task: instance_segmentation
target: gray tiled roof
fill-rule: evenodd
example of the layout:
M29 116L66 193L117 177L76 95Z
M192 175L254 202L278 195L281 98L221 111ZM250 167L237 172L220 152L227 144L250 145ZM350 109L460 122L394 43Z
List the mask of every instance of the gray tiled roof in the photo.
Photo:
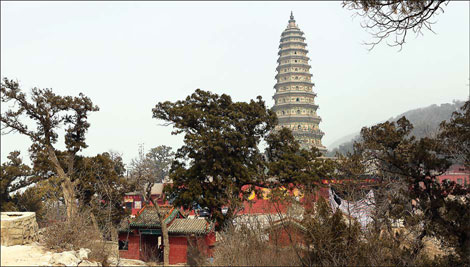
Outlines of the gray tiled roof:
M128 231L130 226L131 227L159 228L161 227L160 220L159 222L157 211L154 207L150 206L145 206L141 213L137 215L135 219L130 219L126 218L122 220L118 231ZM163 207L165 206L159 208L163 214L165 218L165 222L168 224L179 214L179 210L169 207Z
M211 231L213 227L213 224L209 223L206 219L202 219L200 218L198 219L175 219L171 224L168 229L169 234L170 233L177 234L205 234Z

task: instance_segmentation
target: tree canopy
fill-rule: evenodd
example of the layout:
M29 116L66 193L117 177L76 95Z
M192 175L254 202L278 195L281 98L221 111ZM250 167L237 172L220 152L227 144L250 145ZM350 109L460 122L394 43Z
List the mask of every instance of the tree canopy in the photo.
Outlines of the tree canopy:
M193 94L181 101L158 103L153 110L153 117L165 121L167 125L173 125L175 129L172 134L179 134L184 133L184 145L177 150L170 172L170 177L173 182L172 186L166 187L167 196L172 200L174 205L190 209L196 204L210 209L211 216L221 222L230 217L236 212L242 200L246 199L253 190L258 186L264 187L284 185L297 181L310 182L319 175L310 175L318 171L311 162L319 153L302 151L289 130L285 129L278 132L273 132L277 119L274 113L267 108L261 97L249 102L233 102L230 96L225 94L219 95L198 89ZM260 151L258 146L262 139L266 139L269 147L265 154ZM223 206L228 206L227 214L222 214Z
M22 91L18 82L4 78L1 84L1 99L2 103L12 103L11 108L2 113L0 118L2 123L2 134L13 132L17 132L30 138L32 142L31 151L44 151L54 167L57 174L62 180L62 185L63 193L67 208L68 219L76 212L75 199L75 185L70 178L74 172L75 157L78 152L87 147L85 135L90 125L87 119L90 112L94 112L100 109L92 103L89 98L80 93L78 97L56 95L51 89L40 89L36 87L32 89L30 98ZM65 153L66 159L63 165L59 160L56 148L54 147L58 140L59 135L58 130L65 127L64 138L66 150ZM29 128L31 119L36 124L36 128Z
M360 157L365 169L373 170L375 175L379 180L378 186L388 183L403 184L399 191L389 190L383 193L387 200L389 211L384 215L405 219L405 224L417 231L417 240L419 244L416 248L415 255L423 246L422 240L426 236L435 236L445 245L454 249L460 263L469 262L470 234L470 188L449 181L439 182L437 177L446 171L452 163L450 160L452 156L442 139L425 137L418 140L409 134L414 126L404 117L395 122L389 122L381 123L371 127L364 127L361 131L362 141L355 144L354 152L351 156ZM444 128L445 136L461 136L460 134L468 134L468 129L459 124L455 124L456 128ZM399 203L409 203L411 209L404 208L400 209ZM455 115L459 118L464 115ZM449 124L443 122L444 126Z
M19 151L12 151L8 157L8 161L3 163L0 167L0 185L1 211L7 211L11 210L15 208L10 195L11 194L20 189L30 185L36 182L36 178L32 174L31 168L23 163Z

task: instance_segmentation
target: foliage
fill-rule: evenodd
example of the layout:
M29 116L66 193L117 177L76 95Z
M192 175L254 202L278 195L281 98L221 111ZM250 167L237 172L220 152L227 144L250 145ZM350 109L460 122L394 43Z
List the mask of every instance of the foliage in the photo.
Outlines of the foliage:
M0 190L1 211L8 211L17 210L11 198L10 194L22 188L24 188L30 185L36 181L36 177L32 176L31 170L29 166L25 165L20 157L20 151L14 151L9 154L7 162L2 163L0 170L1 179L0 182Z
M332 169L316 158L321 154L316 150L302 150L288 129L273 131L277 119L274 113L266 107L261 97L249 102L233 102L229 95L219 95L197 89L194 93L182 101L158 103L153 110L154 118L161 119L174 126L174 134L184 133L184 144L177 152L171 168L170 175L174 185L165 188L168 197L174 201L174 205L190 209L196 204L203 208L207 207L210 211L212 218L217 220L220 226L236 213L241 203L254 191L258 193L257 186L263 187L296 186L300 184L313 187L320 177ZM262 139L266 139L268 146L264 155L257 147ZM228 206L227 214L222 214L222 206Z
M444 143L447 149L449 154L458 162L464 163L468 166L470 166L470 101L467 101L461 108L461 112L453 112L450 122L443 121L441 124L441 128L442 130L439 137Z
M27 188L22 194L18 192L13 196L13 201L18 211L22 211L35 212L37 221L43 221L45 214L45 210L42 195L38 193L35 186Z
M47 153L47 157L52 163L58 176L63 180L62 185L64 198L68 210L67 214L69 218L77 211L74 204L75 196L75 184L72 183L70 178L74 171L74 162L76 154L88 146L85 142L85 134L90 126L87 120L90 112L99 111L98 107L93 105L92 101L81 93L76 97L56 95L51 89L47 89L32 88L30 100L21 90L18 82L4 78L1 84L1 99L2 103L13 103L10 109L1 114L0 120L4 126L1 130L7 130L6 133L17 132L30 138L32 142L31 151L41 150ZM59 135L58 130L65 127L64 137L66 149L65 153L66 159L65 164L60 163L54 147L58 140ZM31 120L36 123L36 129L30 129L28 126ZM64 168L68 170L66 174Z
M318 264L326 266L339 265L360 265L365 263L363 258L366 258L366 252L361 250L362 243L360 239L360 225L354 220L350 226L345 222L342 214L339 210L333 214L325 200L320 198L316 206L316 212L310 216L307 216L303 223L308 230L305 236L306 244L312 244L313 248L308 250L307 257L303 260L310 265L314 265Z
M370 127L362 128L361 135L363 142L355 144L355 154L363 157L366 168L373 169L381 180L405 185L400 191L390 191L387 195L391 204L396 204L395 201L400 198L399 202L413 203L412 210L401 209L395 216L403 218L407 226L417 230L416 240L420 243L411 254L416 255L423 248L422 239L427 236L435 236L447 246L454 249L462 263L468 261L468 250L470 242L470 190L452 182L439 183L436 177L446 171L451 164L449 155L441 140L430 138L423 138L416 140L410 133L413 125L404 117L396 122L386 122ZM388 205L392 207L397 205Z
M257 146L260 141L274 126L276 119L274 113L268 110L260 97L255 101L251 100L250 103L238 102L233 102L230 96L224 94L220 96L215 94L197 89L193 94L185 99L174 103L168 102L158 103L153 110L153 117L167 122L175 127L173 134L184 133L184 145L177 150L170 172L170 176L174 186L166 188L169 197L174 200L174 205L190 208L196 203L203 207L208 207L215 218L222 219L221 207L230 203L228 214L233 214L238 196L243 195L247 196L248 192L241 191L241 186L262 181L259 174L264 170L263 157Z
M295 139L290 130L284 127L280 130L269 134L266 138L267 145L265 156L266 154L267 177L275 177L276 184L285 185L289 185L292 187L301 187L306 191L312 191L321 180L330 175L333 171L333 161L320 159L321 154L315 147L310 150L302 149Z
M389 46L402 46L405 42L407 36L411 30L416 34L421 34L424 27L432 32L431 26L435 23L431 19L440 13L443 13L443 6L449 1L443 0L411 0L407 1L403 0L389 0L385 1L371 0L353 0L351 1L343 1L343 7L353 10L357 10L357 14L365 19L361 26L370 31L375 41L366 44L372 49L379 43L384 40L392 34L395 38Z
M81 208L90 209L96 216L99 227L109 222L116 226L127 213L122 207L122 195L127 192L133 189L124 176L125 172L125 168L121 156L114 153L105 152L92 157L75 156L73 164L74 166L74 171L70 177L72 182L75 184L75 189ZM42 194L44 201L63 201L63 195L60 189L60 180L52 163L44 151L38 150L33 155L34 171L44 178L35 189ZM60 151L55 151L60 163L66 165L67 153ZM64 171L68 172L67 167Z

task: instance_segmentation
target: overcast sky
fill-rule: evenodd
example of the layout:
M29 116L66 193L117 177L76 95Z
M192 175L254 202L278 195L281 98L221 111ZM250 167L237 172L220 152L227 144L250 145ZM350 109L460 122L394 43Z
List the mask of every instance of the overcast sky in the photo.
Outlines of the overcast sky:
M197 88L231 95L235 101L248 101L260 95L272 106L280 35L287 25L291 9L307 40L319 110L322 121L320 127L325 133L323 143L327 146L341 137L414 108L466 99L469 91L469 2L451 2L445 8L445 13L437 15L433 29L437 34L427 31L421 36L410 35L402 51L382 44L369 53L362 42L370 40L370 36L360 26L361 18L352 16L353 12L342 8L341 2L44 2L1 2L1 76L19 80L23 88L29 91L33 86L51 88L60 95L77 95L82 92L101 108L90 116L91 127L87 135L88 148L82 154L91 155L111 150L121 152L126 163L137 154L139 144L144 143L146 149L164 144L177 148L182 145L182 136L171 136L171 128L162 126L152 116L151 109L160 101L183 99ZM22 136L12 134L1 137L1 158L3 163L11 150L22 150L26 159L30 140Z

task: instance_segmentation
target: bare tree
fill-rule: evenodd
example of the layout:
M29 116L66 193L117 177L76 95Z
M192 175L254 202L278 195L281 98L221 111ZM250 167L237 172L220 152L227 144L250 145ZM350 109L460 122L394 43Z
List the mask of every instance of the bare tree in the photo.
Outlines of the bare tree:
M157 202L152 198L151 194L152 188L157 181L163 181L166 176L168 175L170 167L174 154L171 150L171 147L165 146L159 146L153 149L148 153L144 155L144 149L142 144L139 149L139 156L131 161L131 176L136 184L137 190L141 193L144 198L144 202L149 203L150 201L157 211L157 215L161 225L163 238L164 252L164 266L169 265L169 248L170 250L167 225L164 222L164 217Z
M363 16L364 20L360 25L371 33L374 40L365 44L369 46L371 50L378 44L389 37L394 35L394 40L387 45L392 46L400 46L400 51L410 30L417 34L422 34L422 29L432 30L431 26L436 22L430 20L436 15L443 11L442 5L447 5L448 0L411 0L407 1L403 0L388 0L384 1L378 0L353 0L351 1L343 1L343 7L357 11L356 15Z

